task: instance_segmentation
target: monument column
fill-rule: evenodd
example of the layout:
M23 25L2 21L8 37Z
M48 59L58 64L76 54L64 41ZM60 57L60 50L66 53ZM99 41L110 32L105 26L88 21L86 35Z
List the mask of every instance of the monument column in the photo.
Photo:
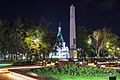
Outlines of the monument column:
M70 6L70 56L71 58L78 58L74 56L78 53L76 53L76 26L75 26L75 8L73 4ZM75 54L76 53L76 54ZM74 55L75 54L75 55Z
M75 19L75 8L73 4L70 6L70 49L76 49L76 32Z

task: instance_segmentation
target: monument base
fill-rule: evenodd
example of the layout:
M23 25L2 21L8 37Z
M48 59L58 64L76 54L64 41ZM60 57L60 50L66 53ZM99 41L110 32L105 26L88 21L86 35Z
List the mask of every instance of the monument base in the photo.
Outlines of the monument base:
M74 61L78 61L78 59L76 58L74 58Z
M78 54L76 49L71 49L73 50L69 50L69 54L71 59L74 61L78 61L77 56Z

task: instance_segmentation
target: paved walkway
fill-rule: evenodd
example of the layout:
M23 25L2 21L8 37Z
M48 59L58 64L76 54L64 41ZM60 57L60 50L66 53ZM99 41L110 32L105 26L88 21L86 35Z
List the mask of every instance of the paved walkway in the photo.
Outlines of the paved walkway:
M11 70L16 69L29 69L40 68L50 66L53 66L55 64L53 63L50 65L51 64L47 64L47 66L14 66L2 68L5 69Z
M45 80L42 78L38 78L38 77L26 74L25 74L18 72L11 71L11 70L18 69L33 69L38 68L47 67L45 66L14 66L10 67L6 67L1 69L6 69L10 70L9 73L0 73L0 79L5 80ZM47 66L51 66L55 64L54 63L50 65L48 64Z
M0 80L15 80L15 79L10 77L10 76L7 75L11 73L7 73L5 74L0 74Z

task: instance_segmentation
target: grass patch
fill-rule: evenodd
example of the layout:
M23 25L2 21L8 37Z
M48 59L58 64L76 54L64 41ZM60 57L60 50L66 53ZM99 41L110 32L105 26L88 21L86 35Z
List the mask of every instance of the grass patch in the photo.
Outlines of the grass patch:
M0 58L0 60L5 60L2 58Z
M0 64L1 67L7 66L11 66L13 64Z
M55 78L59 80L109 80L109 76L73 76L61 74L48 74L42 73L44 74L39 74L43 76L41 77L50 77ZM120 80L120 75L116 77L117 79L115 80Z
M59 74L63 74L65 75L68 74L66 75L77 76L114 76L119 74L119 72L117 70L113 69L106 68L108 69L104 68L99 68L91 67L87 66L87 67L82 66L70 65L63 65L59 67L51 67L53 66L49 67L46 67L35 70L32 71L38 74L45 73Z
M116 80L120 80L120 75L119 71L114 69L98 68L91 67L87 66L87 67L82 66L70 65L63 65L59 67L51 67L53 66L49 67L46 67L38 69L31 70L30 72L36 73L37 74L41 76L42 78L42 76L47 77L57 78L59 80L109 80L109 76L118 76L116 78L118 79Z

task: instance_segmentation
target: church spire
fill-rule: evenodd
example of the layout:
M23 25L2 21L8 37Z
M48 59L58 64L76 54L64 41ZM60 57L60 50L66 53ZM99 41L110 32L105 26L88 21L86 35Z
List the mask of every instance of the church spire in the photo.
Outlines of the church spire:
M59 27L61 27L61 22L59 22Z
M58 45L62 45L62 44L64 41L61 31L61 22L59 22L58 30L57 37L57 41Z
M59 22L58 32L61 32L61 22Z

